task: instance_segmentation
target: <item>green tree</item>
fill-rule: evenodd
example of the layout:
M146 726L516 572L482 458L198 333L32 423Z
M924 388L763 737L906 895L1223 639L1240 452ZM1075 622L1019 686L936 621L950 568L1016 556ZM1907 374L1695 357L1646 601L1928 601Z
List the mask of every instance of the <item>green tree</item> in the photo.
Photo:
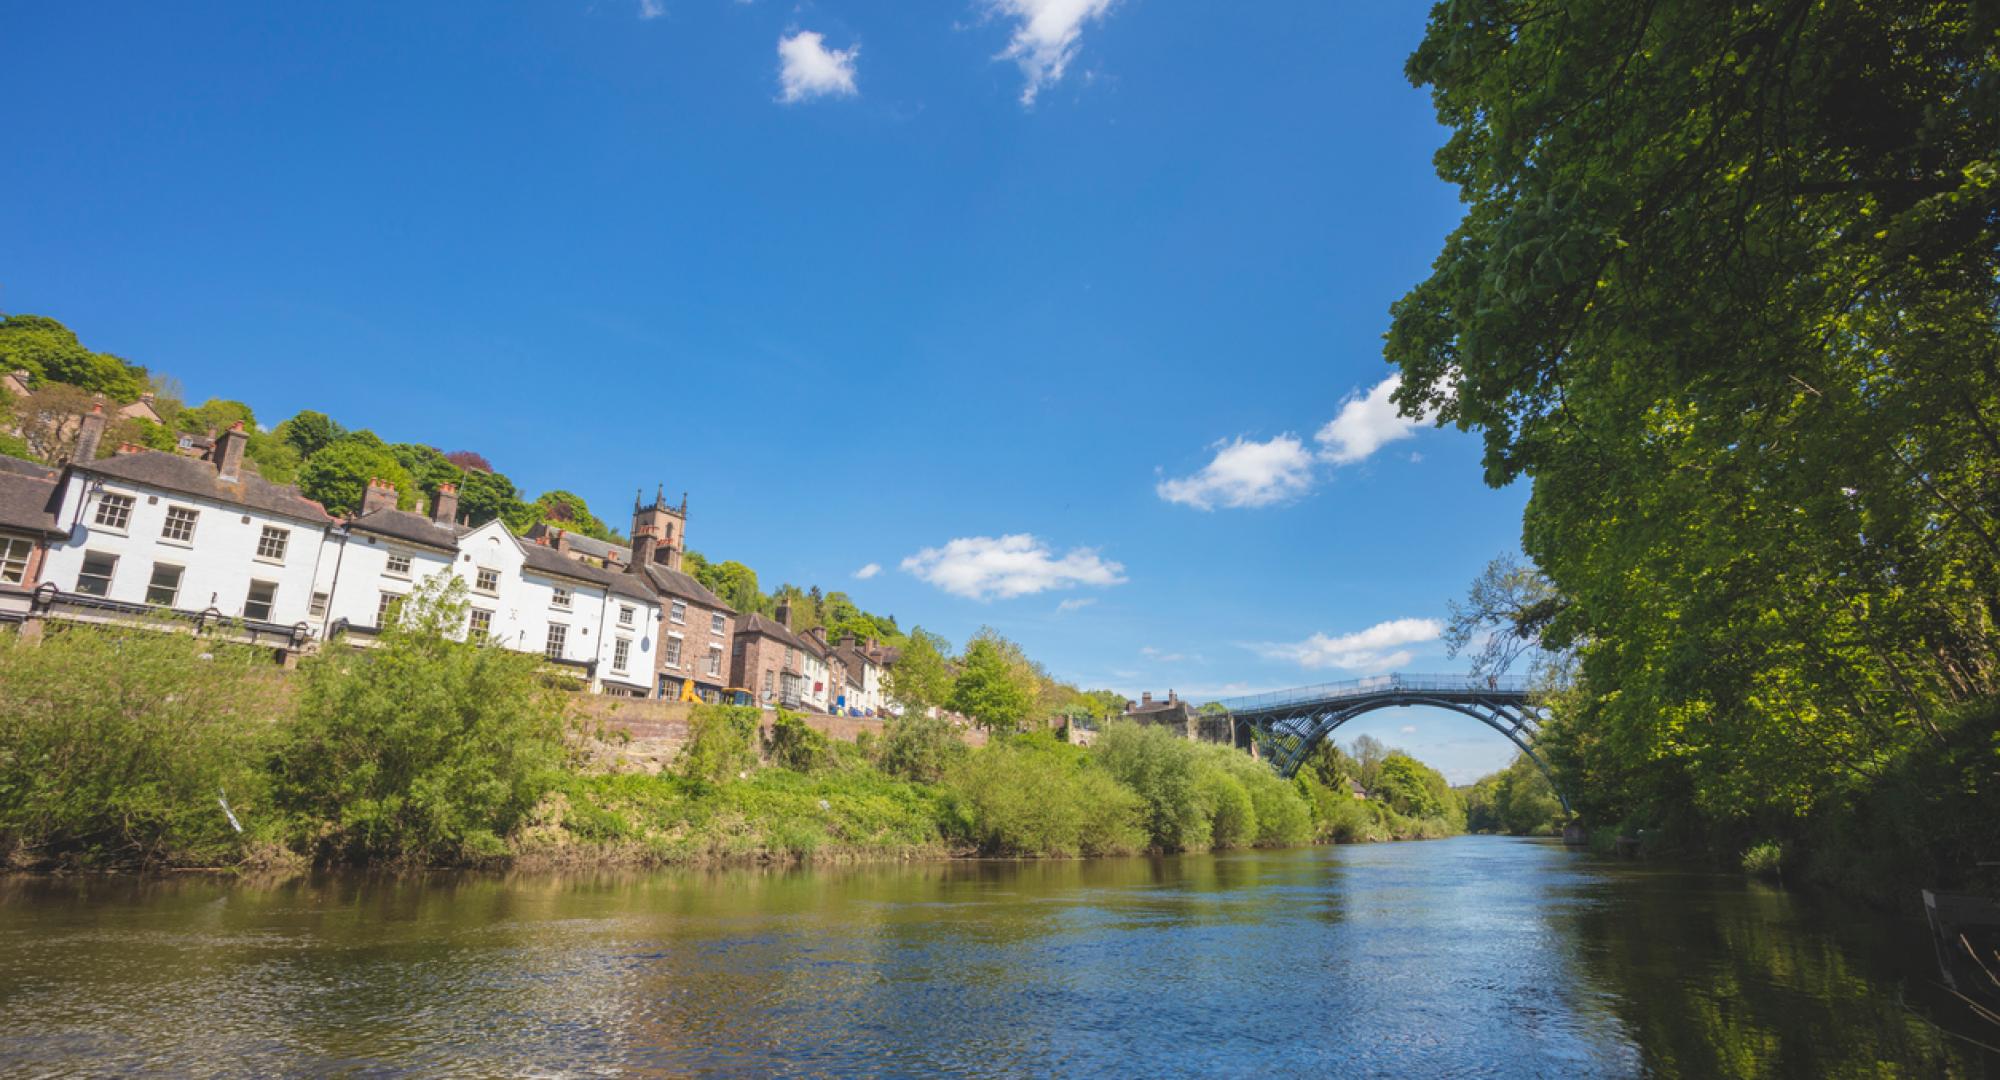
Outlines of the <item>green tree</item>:
M1575 693L1552 708L1546 747L1596 819L1639 818L1702 836L1805 821L1821 805L1854 805L1906 761L1987 741L1986 707L2000 688L2000 398L2000 116L1995 22L1976 5L1625 4L1610 0L1565 5L1558 18L1535 6L1479 0L1440 6L1407 70L1431 91L1451 138L1435 160L1468 206L1429 277L1395 305L1386 354L1402 371L1396 398L1406 411L1483 433L1488 481L1532 478L1523 548L1563 601L1539 632L1547 644L1578 649ZM1992 788L1989 771L1947 786Z
M307 459L346 435L345 429L326 414L305 409L280 424L274 433L289 445L300 460Z
M970 643L961 659L947 704L951 710L963 714L990 731L1014 731L1030 716L1034 703L1033 695L1023 687L1015 666L999 645L982 637Z
M684 552L684 568L704 586L713 592L733 609L742 613L753 613L765 610L755 571L743 564L732 560L718 563L711 563L701 559L696 552Z
M470 525L477 526L498 519L513 527L515 522L527 516L529 512L517 489L507 477L497 472L474 472L466 473L459 491L459 513Z
M613 542L623 542L621 537L591 513L584 499L568 491L557 490L544 493L528 504L533 521L575 532L596 539Z
M948 660L951 644L942 637L914 626L896 662L885 675L885 687L888 697L910 713L921 715L931 708L944 707L953 692L953 682Z
M148 387L146 371L107 353L95 352L82 345L74 333L55 319L34 315L0 316L0 373L26 369L38 383L59 383L92 393L101 393L121 402L135 401Z
M451 863L504 855L504 839L554 784L566 756L566 719L562 694L543 683L539 657L463 642L466 586L461 578L440 572L414 589L372 650L334 645L302 666L298 716L274 762L275 798L298 820L297 841L323 860L430 863Z
M211 398L201 406L194 408L182 408L171 417L177 431L201 434L227 431L236 423L241 422L247 431L257 431L257 423L251 407L241 402Z
M347 435L324 448L300 465L297 481L302 492L325 507L329 513L346 516L359 512L370 478L386 480L398 488L398 505L408 510L417 504L417 485L385 445L370 433L358 432Z

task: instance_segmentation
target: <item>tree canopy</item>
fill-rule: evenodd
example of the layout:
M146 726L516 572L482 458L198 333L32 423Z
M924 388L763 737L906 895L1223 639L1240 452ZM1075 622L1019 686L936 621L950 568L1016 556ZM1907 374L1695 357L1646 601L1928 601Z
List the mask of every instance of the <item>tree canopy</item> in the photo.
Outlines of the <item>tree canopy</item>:
M1482 433L1489 482L1533 479L1523 543L1555 599L1535 631L1547 646L1578 649L1577 687L1543 735L1560 766L1605 782L1572 784L1604 819L1790 819L1864 788L1916 749L1980 745L1989 735L2000 642L2000 20L1972 4L1465 1L1438 5L1407 73L1429 88L1450 138L1435 160L1468 207L1427 278L1394 306L1386 353L1402 372L1396 399L1405 411ZM1990 717L1959 732L1954 717Z

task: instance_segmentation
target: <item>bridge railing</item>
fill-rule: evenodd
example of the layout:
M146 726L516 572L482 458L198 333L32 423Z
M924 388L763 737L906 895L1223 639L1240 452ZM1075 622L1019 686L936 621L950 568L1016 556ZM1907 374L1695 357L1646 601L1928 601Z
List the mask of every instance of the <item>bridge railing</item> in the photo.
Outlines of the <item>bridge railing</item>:
M1400 691L1460 694L1491 693L1523 696L1531 690L1530 679L1517 676L1483 676L1416 674L1390 674L1275 691L1220 700L1218 704L1232 713L1254 713L1318 702L1370 696Z

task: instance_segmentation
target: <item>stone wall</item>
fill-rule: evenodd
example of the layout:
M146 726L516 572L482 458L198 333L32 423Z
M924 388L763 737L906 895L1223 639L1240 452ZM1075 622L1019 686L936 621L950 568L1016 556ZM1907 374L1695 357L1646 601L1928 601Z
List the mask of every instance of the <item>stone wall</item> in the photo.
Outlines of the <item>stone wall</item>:
M687 703L579 694L572 699L578 715L603 728L609 737L604 743L602 753L606 767L624 770L639 769L657 773L674 759L688 740L690 715L695 706ZM799 715L811 727L833 739L854 743L864 731L880 737L885 720L804 713ZM966 726L960 735L969 746L982 746L987 742L984 731ZM767 735L775 719L775 710L766 710L759 727Z

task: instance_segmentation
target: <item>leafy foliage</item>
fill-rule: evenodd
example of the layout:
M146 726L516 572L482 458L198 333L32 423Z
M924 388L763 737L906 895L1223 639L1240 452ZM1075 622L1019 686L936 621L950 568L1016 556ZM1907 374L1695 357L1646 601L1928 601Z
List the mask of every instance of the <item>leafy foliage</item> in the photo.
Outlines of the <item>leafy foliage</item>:
M382 479L392 484L398 489L398 506L407 510L417 505L418 485L389 449L370 433L358 432L343 436L306 460L298 472L298 486L306 496L319 502L332 514L346 516L359 512L370 479Z
M930 708L945 706L954 690L951 672L947 664L951 644L945 639L920 627L913 627L897 661L887 674L885 687L890 697L910 712L921 714Z
M95 352L82 345L75 334L56 319L35 315L0 316L0 373L27 370L37 384L52 383L66 384L88 393L104 394L120 402L133 402L148 389L147 371L108 353Z
M0 849L0 861L15 866L57 862L212 864L232 862L244 851L218 800L225 798L253 836L270 836L275 830L260 758L272 732L269 716L281 704L281 689L264 656L150 628L115 629L79 628L48 633L39 643L16 634L0 634Z
M1400 405L1483 434L1488 481L1532 477L1523 546L1560 600L1538 632L1545 646L1578 651L1574 679L1556 699L1541 740L1590 820L1635 821L1723 852L1745 833L1770 837L1883 804L1876 791L1911 759L1952 759L1969 732L1943 722L2000 694L2000 223L2000 37L1978 5L1582 3L1560 9L1476 0L1438 7L1408 73L1429 87L1451 138L1436 160L1468 206L1428 279L1397 303L1386 353L1401 368ZM1994 791L1989 758L1945 784ZM1961 868L1992 844L1991 817L1982 839L1963 838Z
M1042 733L999 741L972 755L953 770L947 787L958 809L962 834L981 852L993 855L1108 855L1140 851L1147 843L1141 798L1097 766L1085 752Z
M753 706L731 706L704 704L693 708L689 721L690 738L677 763L677 772L689 780L719 784L737 778L757 765L756 742L761 711Z
M1014 731L1029 716L1034 703L1032 685L1025 684L1019 667L996 641L980 637L969 644L959 664L959 673L953 684L948 704L951 709L970 717L977 723L991 731Z
M566 756L564 706L558 692L542 683L539 657L459 641L465 621L465 583L455 576L439 574L418 584L371 651L335 645L303 664L298 714L273 767L276 801L298 818L297 843L323 859L451 863L501 856L507 836L557 781Z
M802 717L785 710L778 710L766 740L766 755L772 764L798 772L809 773L824 770L834 762L834 754L827 736L811 727Z
M948 773L968 755L969 751L952 722L943 718L934 718L914 710L887 722L877 757L879 766L888 775L915 782L933 784L941 782Z

